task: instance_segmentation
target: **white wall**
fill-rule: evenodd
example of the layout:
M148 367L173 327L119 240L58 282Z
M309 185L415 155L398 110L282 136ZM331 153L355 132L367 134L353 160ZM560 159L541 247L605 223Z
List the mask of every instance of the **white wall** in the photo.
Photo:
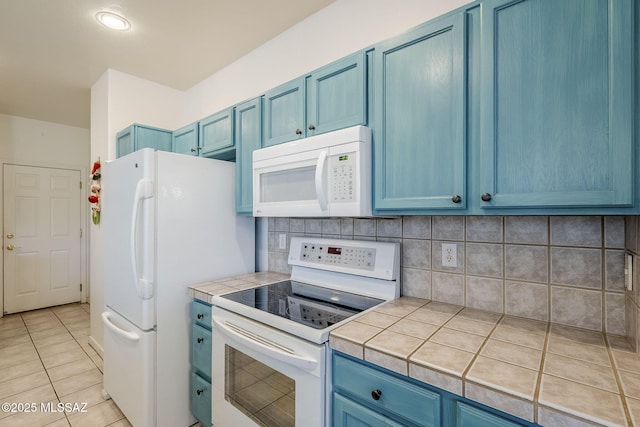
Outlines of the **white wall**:
M114 70L107 70L92 87L91 96L91 158L99 157L104 161L115 158L115 134L133 123L140 123L161 128L175 129L182 123L184 111L184 93L149 81ZM91 233L90 256L91 273L90 277L91 291L91 312L90 343L102 357L103 347L103 330L100 316L104 307L103 257L110 255L103 252L103 238L100 226L92 225L90 229ZM108 206L103 206L103 215L108 215ZM102 184L108 186L108 177L104 177Z
M88 129L63 125L20 117L0 114L0 164L15 164L46 167L56 167L79 170L82 176L87 176L90 160L90 141ZM87 284L86 236L86 232L81 242L82 247L81 276L83 283ZM89 205L87 201L86 207L81 218L86 231ZM0 280L0 308L3 308L3 294L2 283ZM2 202L0 198L0 223L4 223ZM0 258L0 271L4 269L2 256ZM3 188L3 177L0 173L0 188ZM84 200L87 186L82 194Z
M92 90L91 144L93 156L115 157L114 133L134 122L170 129L175 129L244 100L258 96L269 89L353 52L400 33L426 21L470 2L469 0L336 0L335 2L183 93L110 69L95 84ZM101 237L98 227L92 227L91 275L92 297L91 336L100 353L102 344L102 327L99 316L103 306L102 293L102 257L109 255L101 253Z
M43 164L66 167L88 167L90 150L88 129L69 126L25 118L0 114L0 159L25 164Z

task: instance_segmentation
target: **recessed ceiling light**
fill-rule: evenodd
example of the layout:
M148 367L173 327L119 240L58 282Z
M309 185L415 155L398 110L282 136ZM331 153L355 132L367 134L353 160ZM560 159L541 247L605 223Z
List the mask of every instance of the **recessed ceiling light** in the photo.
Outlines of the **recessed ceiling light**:
M109 28L114 30L123 31L128 30L131 26L128 20L121 16L115 13L106 11L96 13L96 19L102 24Z

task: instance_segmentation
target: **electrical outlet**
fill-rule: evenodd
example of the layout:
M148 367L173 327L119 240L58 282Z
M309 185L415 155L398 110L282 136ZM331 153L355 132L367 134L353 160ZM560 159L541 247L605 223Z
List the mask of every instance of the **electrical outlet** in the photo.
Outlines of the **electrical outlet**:
M287 249L287 236L285 233L281 233L280 235L279 233L279 249L281 249L282 250Z
M627 291L633 291L633 268L634 258L632 254L626 254L625 259L625 287Z
M442 267L457 267L457 245L454 243L442 243Z

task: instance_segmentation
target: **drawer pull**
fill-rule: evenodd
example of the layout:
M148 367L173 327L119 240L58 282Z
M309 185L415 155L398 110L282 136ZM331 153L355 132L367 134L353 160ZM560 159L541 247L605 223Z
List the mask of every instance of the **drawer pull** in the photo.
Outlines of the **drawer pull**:
M198 339L197 337L197 342L200 343L201 343L205 340L203 338L199 337Z
M481 196L481 200L485 202L488 202L492 200L492 195L489 193L483 193Z
M382 392L381 390L377 389L371 391L371 396L373 399L373 400L377 401L381 398Z
M200 313L198 313L197 316L198 319L203 319L204 317L204 315Z
M202 395L204 392L204 390L202 389L197 389L196 391L197 395Z

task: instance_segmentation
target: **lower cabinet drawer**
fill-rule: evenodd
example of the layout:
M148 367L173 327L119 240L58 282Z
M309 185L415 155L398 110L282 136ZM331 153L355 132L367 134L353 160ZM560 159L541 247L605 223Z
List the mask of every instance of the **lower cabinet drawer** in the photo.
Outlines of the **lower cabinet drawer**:
M461 402L457 402L456 405L457 418L458 422L457 427L520 427L530 424L521 424L501 417L497 415L469 405Z
M212 332L198 325L193 325L192 330L192 367L208 379L211 379L212 363Z
M394 376L371 367L340 356L334 355L333 380L334 391L344 395L398 421L405 419L420 426L441 426L441 396L437 393L418 386L410 382L404 381Z
M211 329L212 322L211 315L211 306L198 300L194 300L192 306L192 319L194 323L197 323L206 328Z
M211 426L211 404L212 406L211 397L212 396L211 389L211 384L206 380L195 373L192 373L191 378L191 391L190 402L192 415L204 426Z

